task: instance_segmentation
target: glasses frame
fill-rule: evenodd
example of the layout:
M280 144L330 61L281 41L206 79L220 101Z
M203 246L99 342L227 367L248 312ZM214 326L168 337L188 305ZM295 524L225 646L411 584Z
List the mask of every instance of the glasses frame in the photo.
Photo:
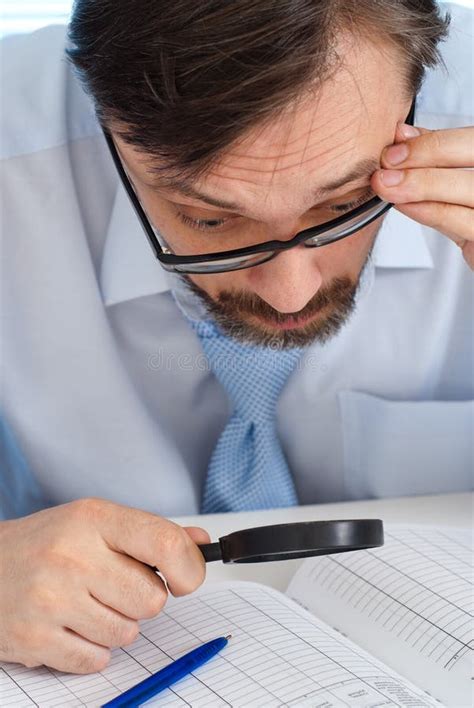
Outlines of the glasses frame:
M229 261L262 253L270 253L268 259L254 263L240 265L236 267L218 268L212 268L208 273L228 272L253 267L268 261L280 252L293 248L310 239L342 226L356 217L360 216L377 205L381 204L381 209L369 219L356 228L329 241L318 244L307 244L311 249L329 245L350 236L379 218L395 205L376 196L352 210L334 219L314 227L310 227L299 232L288 241L272 240L238 249L195 255L176 255L160 244L154 228L141 204L134 187L125 169L111 133L102 125L103 133L122 184L125 189L148 240L155 256L167 271L182 273L206 273L202 270L185 270L187 266L209 263L211 268L214 261ZM415 116L416 100L415 96L405 121L408 125L413 125Z

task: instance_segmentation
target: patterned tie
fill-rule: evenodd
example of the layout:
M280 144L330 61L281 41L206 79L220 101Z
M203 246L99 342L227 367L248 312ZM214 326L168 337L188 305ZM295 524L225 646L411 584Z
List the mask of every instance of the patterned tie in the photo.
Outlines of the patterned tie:
M222 334L211 320L190 320L198 335L212 371L225 389L233 404L232 415L220 437L211 457L202 500L202 513L249 510L290 506L298 503L295 487L277 436L276 423L276 402L286 382L301 356L303 349L276 350L265 347L244 345Z

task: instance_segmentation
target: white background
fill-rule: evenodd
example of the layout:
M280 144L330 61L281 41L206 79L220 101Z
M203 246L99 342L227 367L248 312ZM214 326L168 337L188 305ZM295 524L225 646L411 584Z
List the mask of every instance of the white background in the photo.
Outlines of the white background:
M27 2L20 0L0 0L1 11L0 12L0 36L20 32L28 32L48 24L63 23L67 22L69 13L72 6L72 0L51 0L43 2L40 0L30 0ZM462 4L474 8L474 0L457 0L458 4Z

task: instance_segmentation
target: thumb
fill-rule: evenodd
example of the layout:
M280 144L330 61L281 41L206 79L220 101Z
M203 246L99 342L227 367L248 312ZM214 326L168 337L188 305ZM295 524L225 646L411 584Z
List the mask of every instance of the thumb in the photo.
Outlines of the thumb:
M203 544L210 543L211 541L210 537L207 531L202 528L198 527L184 527L184 529L193 541L194 543L198 544Z

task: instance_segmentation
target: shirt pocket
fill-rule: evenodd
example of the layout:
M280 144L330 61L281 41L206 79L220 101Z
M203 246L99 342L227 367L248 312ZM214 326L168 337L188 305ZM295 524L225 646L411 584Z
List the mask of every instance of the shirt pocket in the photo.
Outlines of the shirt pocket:
M474 412L474 401L393 401L355 391L341 391L338 396L342 420L345 487L349 497L354 499L457 492L469 491L472 487L472 475L474 464L473 430Z

